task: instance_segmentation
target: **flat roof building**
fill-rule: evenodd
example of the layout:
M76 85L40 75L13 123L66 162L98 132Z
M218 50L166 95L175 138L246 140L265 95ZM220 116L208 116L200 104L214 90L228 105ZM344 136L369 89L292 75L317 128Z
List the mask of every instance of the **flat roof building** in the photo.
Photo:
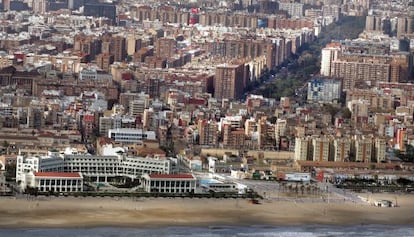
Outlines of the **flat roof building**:
M29 186L36 188L39 192L83 192L83 175L79 172L70 173L66 172L35 172L29 177L31 178Z
M166 193L194 193L196 189L197 185L197 181L196 177L192 174L143 174L142 179L143 184L145 192Z

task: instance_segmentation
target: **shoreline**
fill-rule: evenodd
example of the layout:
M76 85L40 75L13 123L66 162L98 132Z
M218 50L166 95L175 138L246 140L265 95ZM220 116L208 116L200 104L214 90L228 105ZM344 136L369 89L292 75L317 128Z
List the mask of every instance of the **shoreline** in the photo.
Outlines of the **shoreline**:
M41 200L35 199L31 200L8 198L0 198L0 229L41 228L96 228L100 227L123 228L198 227L213 227L229 226L236 227L245 226L286 227L322 225L330 226L383 225L396 225L407 226L414 225L414 195L371 194L372 198L393 200L397 197L399 207L389 208L375 207L367 204L347 202L341 203L307 202L281 201L268 201L264 200L259 204L252 204L244 199L184 199L180 198L172 199L165 198L136 200L124 198L117 199L109 198L82 198L66 197L45 199Z

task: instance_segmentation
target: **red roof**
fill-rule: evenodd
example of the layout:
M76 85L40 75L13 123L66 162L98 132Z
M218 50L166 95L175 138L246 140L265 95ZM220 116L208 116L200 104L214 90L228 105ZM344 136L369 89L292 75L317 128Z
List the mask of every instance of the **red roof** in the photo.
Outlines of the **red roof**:
M34 176L39 177L54 177L71 178L81 178L80 174L78 173L60 172L34 172Z
M154 179L194 179L194 176L191 174L150 174L149 177Z

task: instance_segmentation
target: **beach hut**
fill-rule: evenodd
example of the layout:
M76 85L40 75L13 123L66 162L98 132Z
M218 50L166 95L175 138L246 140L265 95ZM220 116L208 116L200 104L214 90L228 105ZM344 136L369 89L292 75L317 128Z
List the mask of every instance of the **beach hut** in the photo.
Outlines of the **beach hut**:
M395 207L395 205L392 201L388 200L378 200L380 201L375 201L374 204L375 206L382 207Z

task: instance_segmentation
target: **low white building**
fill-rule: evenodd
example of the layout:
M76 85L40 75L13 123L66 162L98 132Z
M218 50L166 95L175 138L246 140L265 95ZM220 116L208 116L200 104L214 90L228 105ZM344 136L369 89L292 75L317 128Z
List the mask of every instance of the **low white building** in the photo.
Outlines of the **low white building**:
M116 142L129 143L138 143L143 141L144 140L156 140L156 135L154 131L144 131L141 129L123 128L120 128L116 129L109 129L108 132L108 137L112 139Z
M29 186L35 188L41 192L83 192L83 177L81 173L77 172L78 173L58 172L35 172L29 177L31 178L28 183Z
M142 181L145 192L162 193L194 193L196 189L197 185L197 180L195 176L191 174L144 174L142 177Z
M172 160L167 158L128 157L123 154L119 154L118 156L98 156L87 154L66 154L62 155L56 154L50 154L47 156L38 156L30 157L18 156L16 164L16 182L20 183L21 188L24 189L31 184L32 177L34 172L80 172L83 177L88 177L91 181L104 182L108 182L108 179L121 176L128 177L132 179L140 178L143 173L169 174L172 170Z

